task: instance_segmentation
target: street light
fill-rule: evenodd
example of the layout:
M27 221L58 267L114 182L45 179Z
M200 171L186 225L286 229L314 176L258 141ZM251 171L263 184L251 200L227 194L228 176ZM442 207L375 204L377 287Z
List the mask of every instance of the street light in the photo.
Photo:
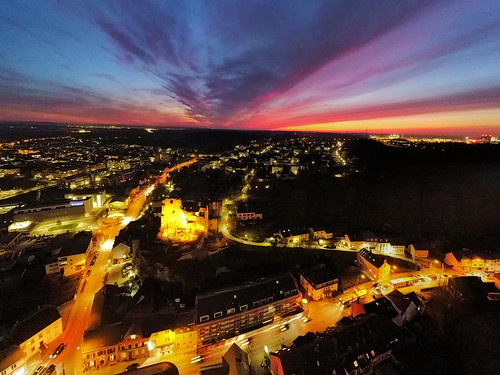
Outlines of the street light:
M367 277L363 274L361 274L358 276L357 283L358 284L360 283L360 279L363 280Z

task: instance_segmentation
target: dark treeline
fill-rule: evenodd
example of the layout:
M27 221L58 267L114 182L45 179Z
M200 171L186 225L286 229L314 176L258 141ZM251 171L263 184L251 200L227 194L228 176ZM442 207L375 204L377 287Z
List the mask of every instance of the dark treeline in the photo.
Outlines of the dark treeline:
M453 248L490 249L499 249L498 224L500 220L500 146L492 145L438 144L421 148L410 149L389 147L373 141L357 140L350 144L349 155L356 160L351 176L341 179L325 175L306 175L295 181L276 182L262 198L269 200L270 204L264 206L266 220L269 231L280 227L304 225L329 228L340 232L361 228L367 228L412 241L442 239Z

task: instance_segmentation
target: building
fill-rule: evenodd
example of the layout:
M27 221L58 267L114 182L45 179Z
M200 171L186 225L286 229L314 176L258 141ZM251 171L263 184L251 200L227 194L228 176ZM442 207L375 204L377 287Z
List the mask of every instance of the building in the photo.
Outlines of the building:
M404 245L392 245L391 243L387 242L380 242L375 245L374 252L375 252L390 256L399 256L404 257L406 248Z
M305 291L305 298L317 301L327 297L331 297L333 292L338 291L339 278L327 267L323 264L322 264L305 269L300 272L300 283Z
M71 238L64 241L60 246L60 250L54 258L45 265L45 270L47 275L57 273L61 273L65 276L69 276L84 270L86 262L86 256L91 242L92 236L89 232L81 232L76 234Z
M129 370L124 372L117 375L179 375L179 372L177 368L173 363L167 362L162 362L156 364L138 368L134 370Z
M500 273L495 273L494 278L494 283L496 288L500 290Z
M26 370L27 359L25 354L19 346L12 345L6 348L0 352L0 375L21 375L25 374Z
M131 324L121 322L85 331L82 346L83 366L85 371L99 369L100 367L115 364L119 362L133 361L142 358L148 357L149 351L147 343L149 338L143 336L141 328L135 324Z
M500 258L496 255L485 252L459 251L454 251L446 254L444 259L446 263L454 268L455 270L470 273L480 273L482 272L492 274L500 272Z
M148 357L150 352L157 349L163 353L182 352L190 352L196 350L197 344L197 333L194 329L192 322L192 314L165 313L150 315L139 318L132 318L126 321L107 325L90 329L85 332L82 349L84 364L84 369L97 369L103 366L122 362L131 361L141 358ZM185 319L190 317L189 325Z
M209 213L208 206L198 207L184 208L181 199L168 198L162 201L162 210L160 231L158 235L160 239L173 242L187 242L196 241L198 238L207 236L209 225Z
M325 330L320 336L310 332L295 339L292 346L270 353L270 370L273 375L326 374L338 375L351 374L372 374L381 363L388 363L398 364L392 353L392 347L399 337L398 329L391 320L379 315L368 315L352 319L344 318L345 323L335 328Z
M392 319L397 326L402 326L406 323L411 321L419 314L421 314L423 308L423 304L418 297L414 291L405 295L398 290L395 290L383 297L384 298L390 301L395 310L397 315L394 317Z
M279 237L285 245L300 245L301 243L309 241L310 237L309 230L305 228L301 229L293 228L295 229L289 229L283 230L279 233Z
M310 230L311 238L315 240L324 239L332 239L333 237L333 232L328 232L324 230L314 230L313 228L309 228Z
M66 199L57 200L50 203L45 203L39 202L28 205L24 205L13 210L13 222L9 227L9 231L23 231L29 229L30 225L34 223L38 223L46 221L67 220L76 219L90 216L90 215L103 209L107 199L105 190L97 193L77 194L69 194L65 195Z
M198 341L197 332L194 328L193 321L193 314L169 313L153 315L140 319L140 324L144 336L149 338L148 343L150 350L158 348L165 352L188 352L196 350Z
M264 218L262 213L250 212L237 212L236 215L238 221L246 221L250 220L251 221Z
M24 320L16 324L13 328L11 336L12 336L12 341L20 347L28 358L39 352L42 352L62 335L63 331L62 323L62 319L57 309L52 307L46 307Z
M249 361L248 354L240 348L237 344L233 343L222 357L222 363L209 366L201 367L199 371L199 375L248 375L252 374L252 373Z
M379 242L387 242L388 239L377 235L372 232L368 230L358 230L360 231L351 232L344 235L344 239L343 241L348 247L357 249L364 248L374 249Z
M366 271L376 280L385 280L389 278L391 267L386 261L385 257L377 254L373 254L369 249L364 248L357 253L357 258L358 264L361 268L361 269Z
M85 202L90 207L95 210L105 207L108 200L105 189L101 191L93 192L84 193L86 192L78 193L65 194L64 198L73 201L80 201Z
M429 252L429 246L424 244L410 244L408 248L409 253L411 254L413 258L428 258Z
M123 243L119 243L119 244L115 246L112 250L113 260L113 264L117 264L122 262L131 257L131 248L127 245Z
M222 290L196 297L195 306L195 327L198 333L199 343L209 343L232 337L241 333L254 329L299 310L297 303L299 298L297 287L292 276L286 276L253 283L229 289Z

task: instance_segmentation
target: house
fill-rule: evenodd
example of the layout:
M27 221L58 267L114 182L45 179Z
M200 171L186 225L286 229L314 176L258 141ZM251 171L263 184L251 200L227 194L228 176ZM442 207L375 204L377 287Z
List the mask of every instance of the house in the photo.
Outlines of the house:
M333 232L331 232L324 230L316 230L312 228L309 228L310 234L311 235L310 237L315 240L324 239L332 239L333 237Z
M409 253L411 254L413 258L428 258L430 245L426 244L416 243L414 244L410 244L408 248Z
M382 363L388 361L397 362L392 353L392 346L397 341L399 336L397 328L391 320L379 315L365 315L351 320L350 324L344 324L334 328L330 328L318 335L311 333L298 337L290 347L284 347L280 350L270 353L271 362L270 367L271 373L277 375L307 375L311 374L320 375L371 374Z
M327 297L331 297L333 292L338 290L339 279L324 263L319 265L307 268L300 272L300 283L305 290L305 298L317 301Z
M15 345L11 345L0 352L0 375L22 375L26 372L27 368L27 359L26 355L20 347Z
M344 242L348 247L357 249L364 248L362 247L372 249L376 247L377 243L382 242L387 242L388 239L377 235L372 232L368 230L359 230L354 232L350 232L344 235Z
M397 313L397 316L392 319L396 325L401 326L410 321L414 319L416 315L421 314L423 308L423 304L418 297L414 291L405 295L396 289L384 297L389 300Z
M375 252L391 256L402 256L402 258L405 254L406 247L403 245L392 245L391 243L387 242L380 242L375 245L374 252Z
M373 254L369 249L364 248L357 253L357 258L358 264L361 268L361 269L366 271L371 275L373 279L378 280L385 280L389 278L391 266L387 262L384 256L377 254Z
M117 375L179 375L179 372L177 368L173 363L169 362L161 362L155 364L138 368L134 370L131 369Z
M65 276L69 276L82 271L85 267L87 251L90 245L92 237L91 233L87 232L79 232L71 238L64 241L60 244L60 250L45 266L46 274L62 273Z
M493 281L494 279L494 284L497 289L500 289L500 273L495 273L494 277Z
M386 317L392 320L396 317L398 313L389 299L384 297L373 300L374 301L361 305L366 314L378 314ZM355 310L353 308L351 313L354 318L357 315L352 314Z
M14 343L20 346L27 358L29 358L38 352L42 352L48 348L50 344L57 340L63 334L62 320L61 316L56 308L52 307L46 307L24 320L16 324L13 328L11 336Z
M233 343L222 357L222 363L213 365L201 367L199 371L199 375L249 375L253 373L251 370L249 361L248 354L240 348L237 344Z
M99 369L100 367L115 364L119 362L131 361L148 357L149 351L147 343L148 339L143 333L139 325L132 323L127 323L120 322L85 331L82 346L83 366L85 371Z
M236 211L236 217L238 221L246 221L250 220L251 221L263 218L263 214L258 211L261 211L256 205L252 204L250 204L246 202L238 207Z
M299 312L298 302L299 296L295 279L289 275L250 283L234 288L226 289L196 296L195 307L195 327L198 333L198 339L200 343L210 343L234 336L262 325L271 323L275 318Z
M149 338L148 343L150 350L156 348L160 348L165 351L172 352L184 352L196 350L198 341L197 332L194 328L193 321L194 317L192 313L164 313L166 314L150 315L137 320L137 324L139 324L141 328L143 336Z
M301 228L295 228L291 229L287 229L280 232L280 236L284 244L289 245L300 245L301 243L309 241L310 237L309 230L304 228L300 229Z
M484 252L470 251L454 251L446 254L444 259L447 264L452 266L455 270L472 273L475 272L483 272L493 274L500 271L500 259L496 254Z

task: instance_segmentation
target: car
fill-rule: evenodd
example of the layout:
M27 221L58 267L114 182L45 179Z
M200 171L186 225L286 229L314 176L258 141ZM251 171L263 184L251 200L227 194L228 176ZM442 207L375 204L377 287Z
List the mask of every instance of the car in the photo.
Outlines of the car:
M50 365L47 369L45 373L48 375L52 374L56 371L56 367L53 363L52 365Z
M285 324L280 327L280 331L283 331L281 332L285 331L289 329L289 324L287 323Z
M86 277L90 276L91 272L91 270L88 270L86 273Z
M126 367L126 371L132 371L138 369L139 365L139 363L134 363L130 364L130 365Z
M53 358L55 358L63 351L66 346L66 344L65 343L61 343L56 349L50 356L51 360Z
M37 367L33 374L34 375L38 375L42 373L45 369L46 366L45 365L41 365Z
M303 318L302 316L302 320L304 323L308 323L307 322L311 321L312 318L309 316L304 316Z

